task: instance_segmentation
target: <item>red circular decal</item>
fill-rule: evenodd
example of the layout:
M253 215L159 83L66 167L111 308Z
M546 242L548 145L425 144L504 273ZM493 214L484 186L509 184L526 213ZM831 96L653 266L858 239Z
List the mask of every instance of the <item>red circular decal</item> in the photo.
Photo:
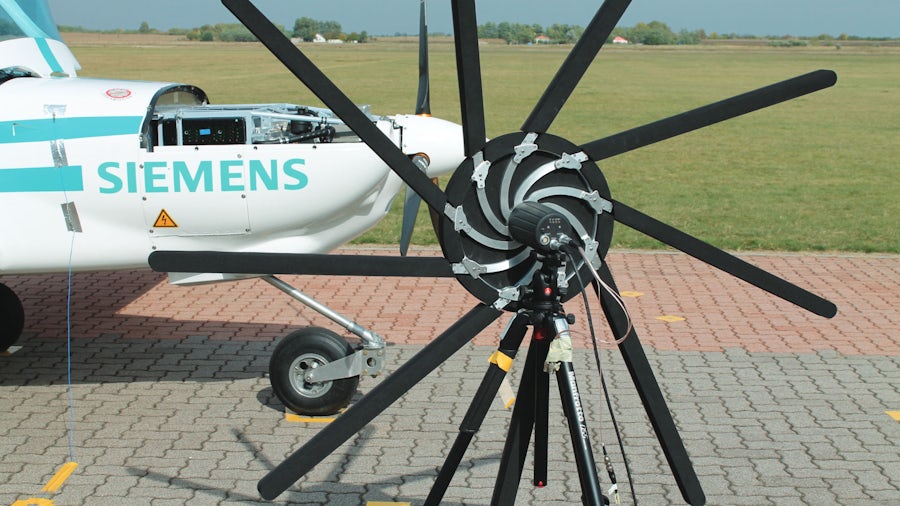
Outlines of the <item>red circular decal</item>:
M120 88L114 88L106 91L105 93L109 98L116 99L126 99L132 95L132 91L128 89Z

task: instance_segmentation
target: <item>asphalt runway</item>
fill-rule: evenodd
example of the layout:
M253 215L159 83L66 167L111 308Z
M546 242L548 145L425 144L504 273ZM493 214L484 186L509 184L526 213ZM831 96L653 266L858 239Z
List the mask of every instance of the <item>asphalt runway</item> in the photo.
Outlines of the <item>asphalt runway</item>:
M191 288L168 286L164 275L144 270L112 273L75 273L72 286L70 343L67 339L67 278L63 275L9 276L2 280L21 295L29 318L20 348L0 359L0 505L147 505L264 504L256 490L257 481L328 422L319 420L291 421L270 388L267 376L268 359L280 336L306 324L337 327L259 280ZM831 320L815 316L679 253L612 251L607 258L710 505L896 505L900 497L900 255L747 254L744 259L835 302L839 314ZM276 500L274 504L422 504L443 462L508 318L504 315ZM622 504L633 504L631 484L642 506L683 503L618 350L602 343L601 360L631 472L629 479L603 399L590 345L583 303L573 299L565 308L575 315L575 368L596 456L605 444L616 471ZM388 338L388 374L477 303L455 280L284 276L286 281ZM511 412L497 398L445 495L446 505L489 505ZM541 489L531 485L531 454L518 490L518 504L579 504L580 487L558 394L551 378L549 484ZM612 340L596 301L590 303L601 339ZM511 385L518 386L524 349L510 371ZM363 378L360 396L384 379ZM604 471L599 473L604 490L611 484ZM70 389L67 361L72 356Z

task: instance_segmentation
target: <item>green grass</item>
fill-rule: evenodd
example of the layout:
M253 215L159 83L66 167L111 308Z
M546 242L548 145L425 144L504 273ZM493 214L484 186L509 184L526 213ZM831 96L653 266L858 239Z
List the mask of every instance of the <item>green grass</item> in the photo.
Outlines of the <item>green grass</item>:
M730 121L603 161L600 165L615 198L726 250L900 252L900 141L900 68L897 49L769 48L604 48L549 131L579 144L824 67L838 72L837 86ZM84 67L81 75L188 82L206 89L214 103L290 102L319 104L317 100L260 46L252 44L180 45L144 47L72 46ZM415 43L381 43L350 46L305 45L308 56L356 102L371 104L375 113L412 112L416 93L417 67ZM566 47L523 47L488 45L481 52L489 137L517 131L568 52ZM452 44L438 42L431 44L432 110L435 116L460 121ZM395 243L399 235L399 198L390 216L358 241L373 243ZM623 226L616 226L615 247L654 248L662 245ZM413 243L434 244L435 240L423 208Z

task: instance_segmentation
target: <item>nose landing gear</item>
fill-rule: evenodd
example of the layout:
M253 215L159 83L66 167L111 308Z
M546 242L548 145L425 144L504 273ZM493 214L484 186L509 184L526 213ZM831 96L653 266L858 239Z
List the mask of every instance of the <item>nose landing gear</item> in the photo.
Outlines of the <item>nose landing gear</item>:
M24 325L24 310L20 299L11 289L0 282L0 352L5 351L17 341L23 331Z
M296 413L308 415L327 415L334 414L348 405L357 388L360 379L358 375L339 379L323 380L315 378L315 373L329 364L339 362L348 357L352 357L356 351L343 337L327 329L316 327L307 327L293 332L282 339L271 356L269 368L270 380L274 393L285 406Z

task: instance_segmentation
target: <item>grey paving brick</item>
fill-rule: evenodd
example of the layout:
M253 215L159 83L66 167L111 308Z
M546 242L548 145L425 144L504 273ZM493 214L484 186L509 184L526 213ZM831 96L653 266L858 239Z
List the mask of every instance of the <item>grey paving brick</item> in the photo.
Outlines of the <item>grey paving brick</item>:
M757 354L731 348L722 353L648 351L672 408L710 504L887 504L900 499L896 444L900 428L884 414L886 400L899 399L894 393L885 393L885 375L900 368L896 359L828 354ZM135 352L125 356L131 344L108 339L92 358L124 374L84 375L77 397L75 428L84 463L58 496L60 504L85 504L121 499L131 504L261 504L255 490L256 480L321 427L285 422L263 376L271 343L253 342L223 345L195 336L186 351L166 341L134 340ZM369 500L422 500L436 475L481 376L489 349L468 346L352 441L327 458L275 503L322 504L361 504ZM37 418L66 418L68 398L60 388L58 371L48 368L22 379L0 382L0 395L13 400L15 408L0 418L0 504L35 494L67 457L67 423L37 423ZM617 355L604 351L613 398L641 504L669 504L682 502L649 424ZM485 504L492 490L510 413L495 402L446 495L449 504ZM578 500L578 481L570 452L554 451L550 460L554 481L541 491L527 483L532 463L529 455L519 497L523 504L566 504ZM578 370L583 397L591 419L602 411L596 382L588 378L590 358L585 351ZM616 464L625 503L628 481L606 417L603 428L591 427L594 436L601 432ZM152 375L144 376L131 368L146 365L145 354L158 355ZM552 426L554 445L567 448L568 437L561 425ZM221 356L228 366L209 371L202 354ZM417 346L392 346L392 356L409 358ZM365 380L362 389L369 390L381 380ZM510 377L515 386L521 371L515 367ZM13 373L0 369L3 379Z

